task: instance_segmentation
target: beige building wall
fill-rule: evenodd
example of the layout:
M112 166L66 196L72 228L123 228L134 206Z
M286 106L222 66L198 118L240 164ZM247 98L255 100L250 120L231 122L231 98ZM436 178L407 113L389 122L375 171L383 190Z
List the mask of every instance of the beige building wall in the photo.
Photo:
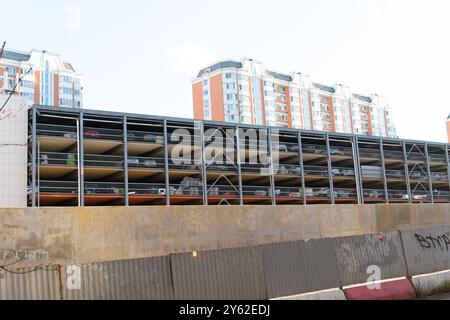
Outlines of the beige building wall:
M8 103L0 113L0 207L27 207L27 112L26 99L19 96L12 96ZM7 98L6 94L0 94L0 109Z

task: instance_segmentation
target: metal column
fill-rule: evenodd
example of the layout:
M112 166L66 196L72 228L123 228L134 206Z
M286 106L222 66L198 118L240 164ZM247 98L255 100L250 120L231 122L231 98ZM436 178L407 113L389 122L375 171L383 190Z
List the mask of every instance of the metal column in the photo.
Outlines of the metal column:
M450 189L450 161L448 152L449 152L448 146L446 143L445 148L445 153L447 165L447 169L448 185Z
M168 135L167 124L167 120L164 120L163 125L164 145L164 169L165 179L166 199L166 206L170 206L170 188L169 169L169 165L168 144Z
M267 129L268 148L269 152L270 166L270 181L271 195L271 199L272 205L276 205L275 185L274 176L273 156L272 142L271 135L271 129Z
M404 159L405 175L405 179L407 190L408 197L409 203L412 203L412 197L410 184L409 173L409 169L407 156L406 149L406 143L404 140L402 144Z
M31 161L32 169L32 181L31 185L32 203L32 207L36 207L36 157L37 149L36 151L37 145L37 134L36 125L37 119L36 110L34 107L32 110L32 157Z
M201 158L202 172L203 192L203 205L208 206L207 183L206 163L205 146L204 123L202 121L200 124L200 129L201 149Z
M426 142L424 146L425 150L425 154L427 161L427 170L429 186L430 194L430 198L432 203L434 203L434 199L432 181L431 175L430 160L428 150L428 145Z
M362 176L360 168L361 168L359 156L359 142L358 137L354 136L352 141L354 162L354 169L356 185L358 204L364 204L363 188L362 183Z
M387 183L387 179L385 162L384 151L383 140L380 136L379 144L380 142L380 159L381 157L383 175L384 187L385 201L388 205L389 201L388 188Z
M301 132L299 129L298 134L298 145L299 149L300 165L301 180L302 192L303 205L307 205L306 192L305 187L306 189L304 170L304 161L302 143L302 139Z
M123 146L124 166L124 181L125 189L124 187L125 193L125 206L129 206L129 194L128 163L128 142L127 121L127 116L123 116Z
M327 132L326 137L326 148L327 156L328 170L329 188L330 194L331 204L335 204L335 198L333 181L332 168L331 158L330 147L329 135Z
M244 202L243 201L243 195L242 178L241 159L241 153L240 155L241 150L240 145L240 129L237 125L235 129L236 131L235 135L236 139L236 153L237 163L238 173L239 193L240 205L242 206Z
M80 164L80 174L79 172L80 179L79 184L80 182L80 193L79 197L80 201L79 206L84 206L84 195L85 191L84 184L84 114L81 110L80 114L78 138L79 144L79 158L78 160Z

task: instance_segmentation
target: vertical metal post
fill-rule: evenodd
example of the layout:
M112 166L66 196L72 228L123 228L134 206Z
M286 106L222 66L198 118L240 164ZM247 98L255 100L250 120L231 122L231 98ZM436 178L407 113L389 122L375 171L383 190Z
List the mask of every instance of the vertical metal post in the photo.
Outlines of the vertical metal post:
M406 143L407 142L403 141L402 146L404 159L405 175L405 181L407 189L407 192L409 203L412 203L412 196L410 182L409 173L409 169L407 156L406 147Z
M80 133L80 123L79 119L76 119L76 137L77 143L76 141L77 149L77 158L76 156L77 162L77 181L78 207L82 206L81 205L81 175L80 146L79 131Z
M80 194L79 198L80 200L79 206L84 206L85 201L84 200L85 191L84 184L84 114L82 110L80 113L80 122L78 135L79 147L79 158L78 160L80 164Z
M31 187L32 201L32 207L36 207L36 163L37 149L36 151L37 145L37 129L36 131L37 121L36 109L37 108L33 107L32 112L32 157L31 161L32 169L32 183Z
M302 137L300 129L298 132L298 145L299 149L300 167L301 180L302 194L301 192L302 196L303 205L307 205L306 192L306 187L304 169L304 161L302 143Z
M379 141L380 145L380 155L382 166L384 189L385 199L385 201L388 205L389 201L388 188L387 182L387 178L386 169L384 152L383 139L380 137Z
M445 154L447 165L447 172L448 184L449 189L450 187L450 166L449 151L448 144L446 144L445 147Z
M203 192L203 205L207 206L208 204L208 198L207 191L208 193L207 186L207 179L206 164L205 145L204 124L203 122L200 122L200 130L201 150L201 160L202 172Z
M127 120L127 116L123 116L123 148L124 168L124 182L125 202L125 206L129 206L129 190L128 163L128 139Z
M272 205L276 205L275 185L274 174L273 155L273 151L271 135L271 129L267 129L268 149L269 153L270 165L270 181L271 195L271 199Z
M425 143L424 147L425 149L425 154L427 161L427 169L428 179L430 194L430 198L432 203L434 203L434 199L432 182L431 173L430 161L428 149L428 143Z
M328 170L329 188L330 194L331 204L335 204L335 198L333 181L332 168L331 155L330 150L330 146L329 135L328 133L324 136L326 136L326 148L327 156Z
M235 135L236 139L236 156L238 171L239 194L239 199L241 207L244 204L243 197L242 174L241 161L241 156L240 151L241 153L240 142L240 129L237 125L235 129L236 131Z
M170 187L169 168L169 164L168 143L168 137L167 120L165 119L163 123L164 146L164 169L165 179L166 199L166 206L170 206Z
M40 143L41 142L37 141L37 207L40 207L40 179L41 181L40 174L40 161L41 157L40 152Z
M354 170L357 194L358 204L364 204L363 187L362 180L361 167L359 155L359 140L357 136L354 136L352 140L352 148L354 164Z

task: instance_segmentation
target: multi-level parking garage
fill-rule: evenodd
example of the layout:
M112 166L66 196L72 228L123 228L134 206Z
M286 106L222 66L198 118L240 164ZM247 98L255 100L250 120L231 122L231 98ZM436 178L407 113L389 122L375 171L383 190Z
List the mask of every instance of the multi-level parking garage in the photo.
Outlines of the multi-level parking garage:
M166 205L317 204L410 203L425 202L434 203L450 201L449 156L447 144L320 132L250 126L111 112L34 106L29 113L29 206L153 205ZM193 160L180 163L174 153ZM223 155L211 147L223 146ZM183 146L180 153L180 141L184 141ZM181 136L190 136L185 141Z

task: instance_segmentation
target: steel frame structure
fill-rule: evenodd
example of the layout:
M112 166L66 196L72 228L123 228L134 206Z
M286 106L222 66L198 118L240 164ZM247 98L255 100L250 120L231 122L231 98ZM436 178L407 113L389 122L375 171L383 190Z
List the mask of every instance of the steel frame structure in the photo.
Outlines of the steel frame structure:
M50 124L48 117L74 120L77 124L76 133L77 158L76 182L79 186L76 195L77 201L60 201L57 205L72 205L76 202L79 206L92 205L86 192L86 183L113 184L123 185L123 192L100 205L151 205L199 204L199 198L194 201L187 196L181 201L181 196L172 192L173 186L178 184L184 169L174 170L169 156L172 146L169 136L173 126L182 126L200 134L194 144L199 146L201 153L201 169L190 174L201 179L201 204L206 205L282 204L349 203L357 204L403 202L450 202L450 168L448 144L314 131L235 124L217 122L81 109L57 108L36 105L29 109L29 205L34 207L40 205L54 205L49 196L42 203L40 189L44 188L40 182L49 179L39 174L42 169L39 165L38 144L42 137L60 142L65 139L62 131L58 137L50 136L45 126L57 126L54 121ZM268 155L270 160L268 196L257 196L251 187L261 191L265 185L248 186L243 179L248 173L243 170L241 157L246 154L243 149L241 131L249 129L262 130L267 136ZM136 142L130 141L130 127L136 119L145 124L152 124L158 131L148 131L162 136L161 147L143 155L160 154L162 169L147 178L130 177L130 161L142 156L130 155L130 144L145 149L146 141ZM218 175L206 160L205 149L212 136L205 136L205 126L225 135L225 139L233 142L234 156L232 166L233 173ZM113 143L106 138L99 139L106 144L117 145L103 153L91 154L96 149L91 146L87 154L85 148L88 141L85 126L86 121L103 121L104 130L116 131L120 141ZM113 157L112 151L123 159L123 164L116 164L114 173L97 180L86 162L88 156ZM161 172L160 188L154 187L146 200L136 204L135 191L131 192L130 184L140 184L144 188L155 183L151 180ZM274 154L280 155L284 152L289 153L285 158L287 168L295 167L295 171L284 173L274 173ZM234 197L230 197L227 193L208 196L213 187L218 188L220 180L225 180ZM108 129L108 121L121 124L121 129ZM272 144L273 134L279 134L283 141ZM49 153L53 150L47 141L47 148L39 151ZM375 179L367 171L372 169L377 171ZM418 168L424 179L416 179ZM382 197L372 196L376 191L382 193ZM233 138L226 133L227 129L233 131ZM156 196L155 191L165 190ZM213 178L209 177L211 173L217 174ZM55 152L65 156L61 150ZM57 167L64 171L64 165ZM60 177L70 177L70 173L65 175ZM109 178L115 181L102 181ZM280 150L280 144L286 151ZM139 174L146 170L141 168ZM245 181L258 181L249 179Z

